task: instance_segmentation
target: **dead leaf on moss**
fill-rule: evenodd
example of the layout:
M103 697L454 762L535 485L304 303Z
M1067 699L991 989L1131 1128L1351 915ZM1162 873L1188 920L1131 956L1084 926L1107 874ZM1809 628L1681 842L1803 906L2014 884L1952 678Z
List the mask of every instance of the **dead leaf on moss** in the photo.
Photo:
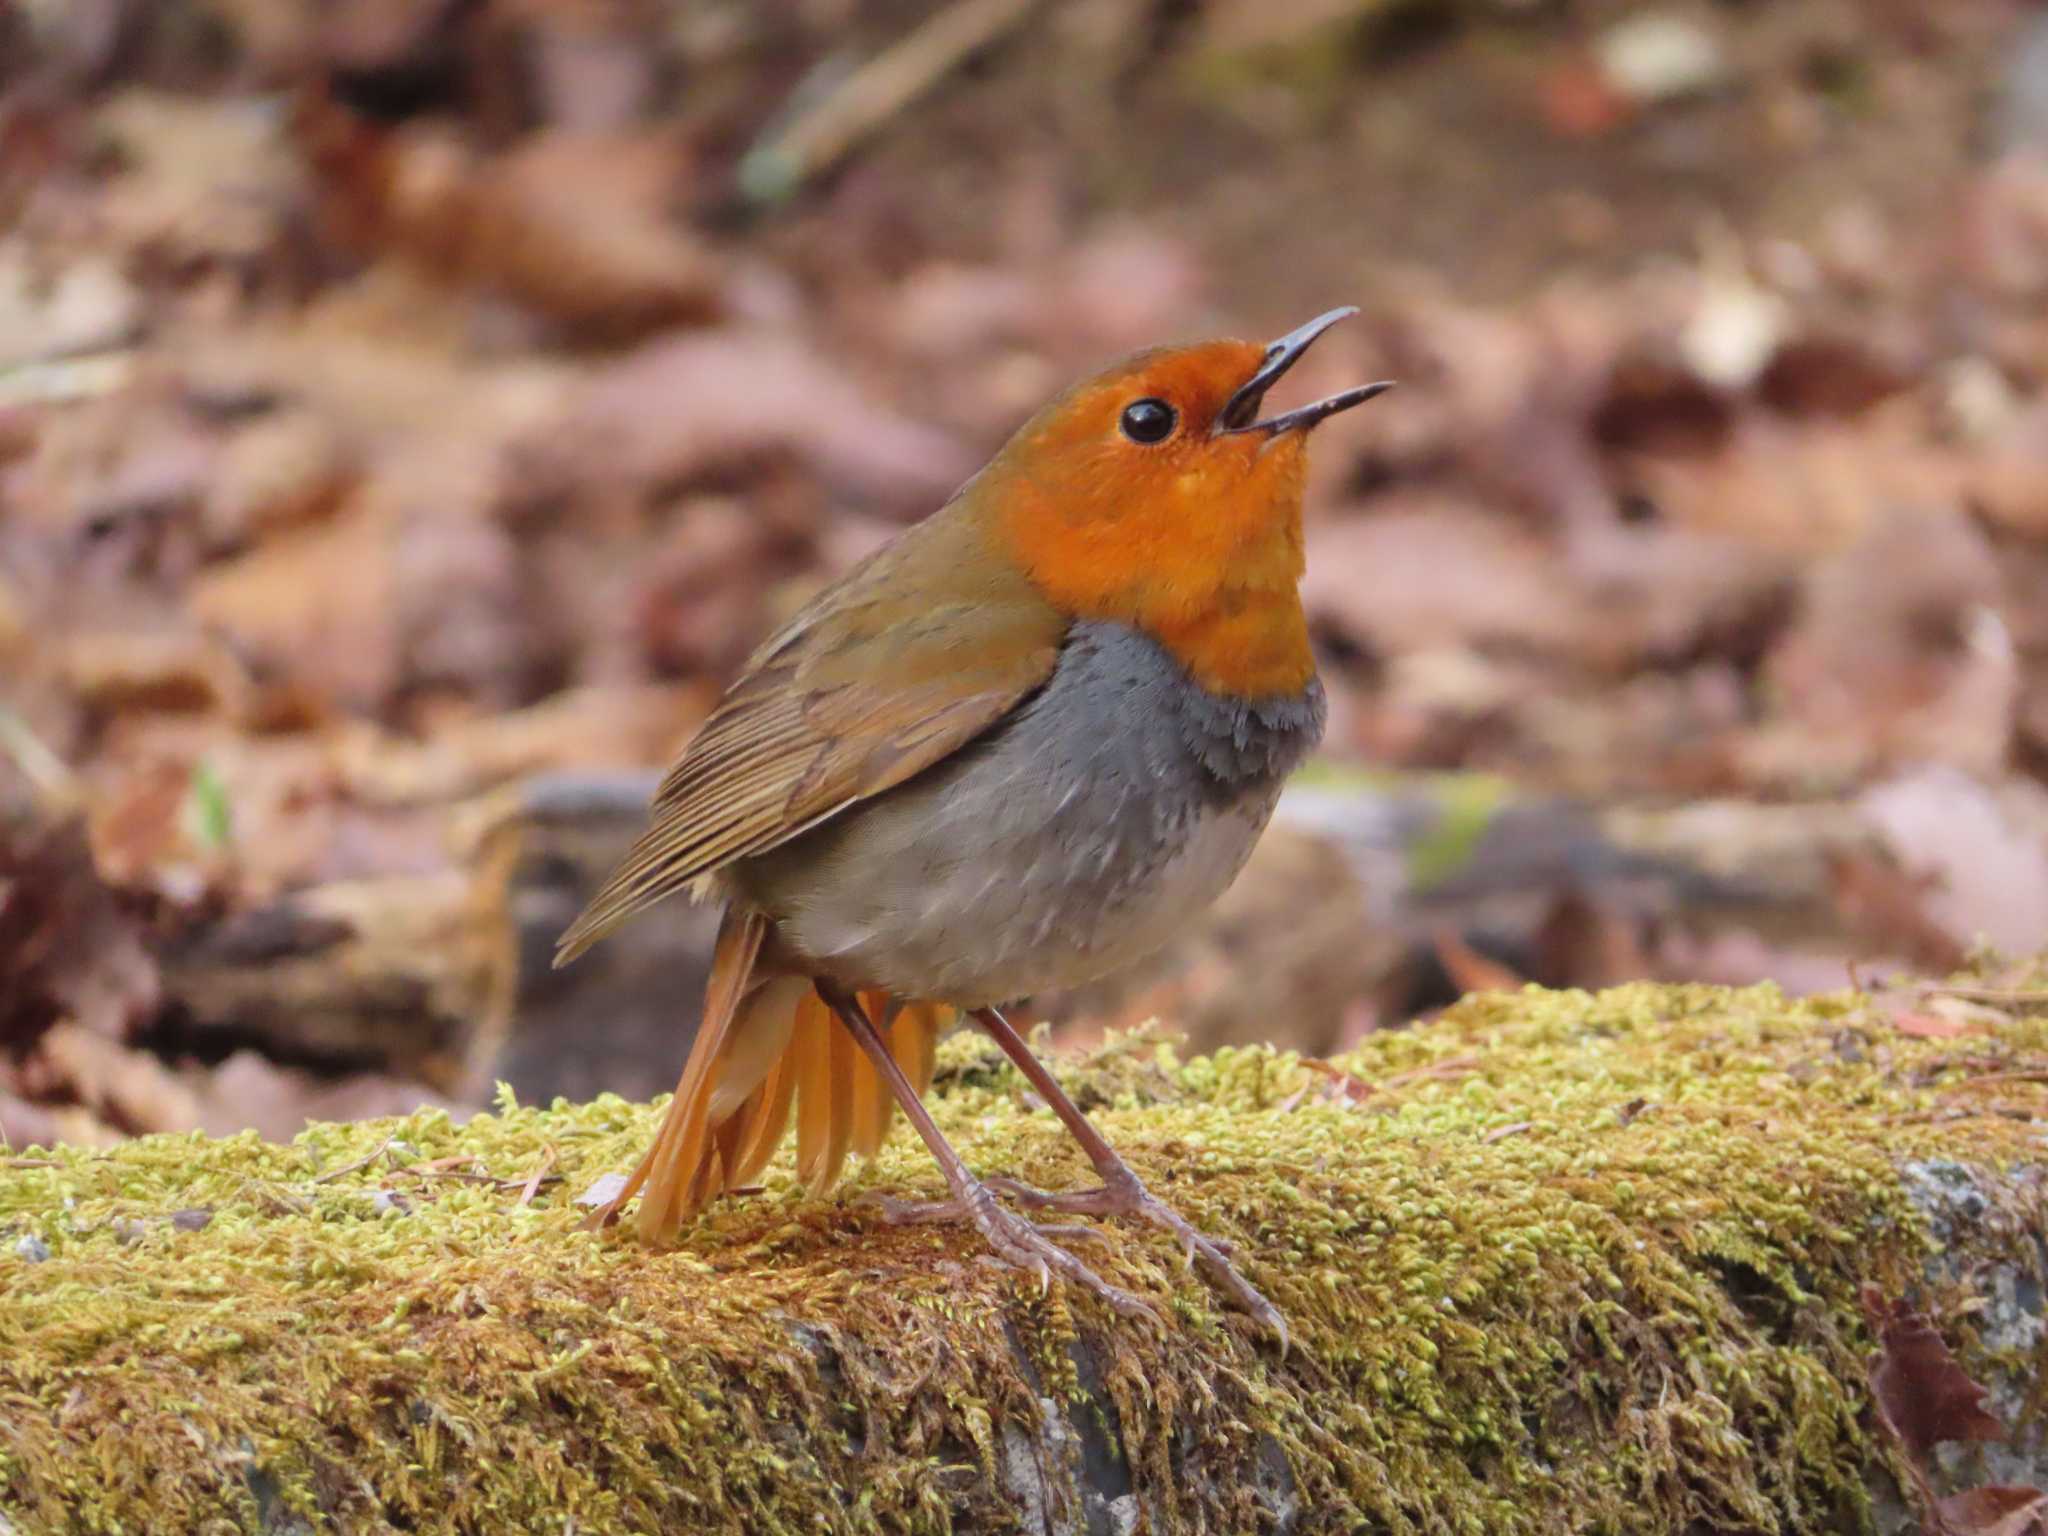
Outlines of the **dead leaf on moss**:
M1940 1523L1947 1528L1936 1536L2048 1536L2048 1492L2029 1486L1992 1485L1971 1489L1941 1500L1938 1508Z
M1904 1301L1887 1300L1873 1287L1866 1286L1862 1294L1863 1313L1879 1340L1880 1354L1871 1368L1871 1387L1881 1417L1917 1466L1935 1446L1946 1442L1999 1441L2006 1438L2006 1426L1985 1406L1986 1390L1966 1374L1929 1318Z
M1930 1039L1951 1038L1991 1033L1989 1029L1975 1022L1943 1017L1926 1012L1902 1011L1891 1018L1892 1027L1899 1033L1914 1038Z

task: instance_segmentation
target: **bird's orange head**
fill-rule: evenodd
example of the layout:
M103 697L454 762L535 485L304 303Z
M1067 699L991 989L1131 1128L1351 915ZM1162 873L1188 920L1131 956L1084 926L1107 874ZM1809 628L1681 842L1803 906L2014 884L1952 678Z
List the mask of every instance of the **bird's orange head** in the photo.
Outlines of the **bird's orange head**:
M1325 329L1355 311L1347 307L1323 315L1267 346L1230 340L1139 353L1063 393L1024 425L979 477L971 493L991 510L999 542L1054 604L1076 617L1127 622L1156 637L1210 691L1248 698L1296 695L1310 682L1315 667L1297 587L1304 568L1302 513L1307 433L1317 422L1381 393L1387 384L1364 385L1291 412L1260 418L1265 393Z

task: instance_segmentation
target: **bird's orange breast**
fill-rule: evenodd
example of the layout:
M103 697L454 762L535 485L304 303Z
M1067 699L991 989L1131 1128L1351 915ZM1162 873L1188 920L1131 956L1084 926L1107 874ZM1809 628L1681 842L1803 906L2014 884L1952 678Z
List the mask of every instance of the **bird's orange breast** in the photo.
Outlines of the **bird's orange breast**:
M1300 694L1314 676L1314 658L1297 587L1305 566L1301 512L1304 457L1296 441L1219 443L1216 464L1162 463L1156 473L1134 475L1120 467L1038 474L1025 470L978 489L994 500L996 539L1054 605L1073 617L1130 623L1159 640L1205 689L1241 698L1285 697ZM1222 454L1258 455L1252 466L1222 462Z

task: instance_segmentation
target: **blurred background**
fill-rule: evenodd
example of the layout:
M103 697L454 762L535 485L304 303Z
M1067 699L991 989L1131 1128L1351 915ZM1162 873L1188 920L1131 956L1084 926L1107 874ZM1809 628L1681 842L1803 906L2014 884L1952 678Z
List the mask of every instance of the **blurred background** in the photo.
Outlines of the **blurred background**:
M0 0L0 1131L13 1146L197 1126L287 1136L307 1119L482 1102L501 1077L527 1098L667 1089L694 1026L710 917L667 909L559 976L545 968L552 938L638 827L653 780L757 639L821 583L936 504L1052 391L1126 349L1219 333L1265 338L1339 302L1363 306L1288 382L1289 401L1383 375L1402 388L1318 435L1306 591L1334 714L1326 749L1213 919L1136 977L1030 1005L1068 1041L1160 1016L1195 1047L1265 1039L1321 1054L1487 986L1772 978L1792 992L2040 947L2048 910L2048 11L2012 0L321 0Z

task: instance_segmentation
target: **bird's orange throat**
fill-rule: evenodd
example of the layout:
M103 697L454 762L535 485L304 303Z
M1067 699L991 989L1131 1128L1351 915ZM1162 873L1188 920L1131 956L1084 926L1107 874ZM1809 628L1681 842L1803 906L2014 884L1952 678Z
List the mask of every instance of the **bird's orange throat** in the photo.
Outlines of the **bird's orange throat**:
M1129 623L1158 639L1207 690L1243 698L1292 697L1309 685L1315 664L1297 586L1304 570L1301 500L1304 456L1295 444L1282 442L1268 448L1256 474L1210 475L1197 467L1146 479L1103 477L1084 485L1019 478L991 487L999 510L995 536L1053 604L1076 617Z

